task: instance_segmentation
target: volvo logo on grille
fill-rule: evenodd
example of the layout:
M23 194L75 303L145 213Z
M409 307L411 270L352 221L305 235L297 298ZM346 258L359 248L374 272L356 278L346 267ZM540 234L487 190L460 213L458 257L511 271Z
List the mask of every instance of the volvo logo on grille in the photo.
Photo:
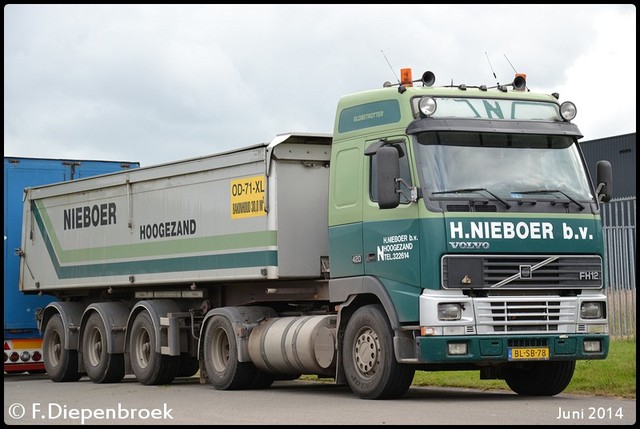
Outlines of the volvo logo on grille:
M519 268L520 279L528 279L532 278L532 274L533 270L531 265L520 265Z

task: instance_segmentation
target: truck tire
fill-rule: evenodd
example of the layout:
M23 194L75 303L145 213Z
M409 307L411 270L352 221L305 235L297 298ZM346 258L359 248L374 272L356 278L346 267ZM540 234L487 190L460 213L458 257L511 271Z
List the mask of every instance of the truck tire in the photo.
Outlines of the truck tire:
M78 355L77 350L69 350L64 348L65 338L66 334L60 314L56 314L51 317L46 327L43 338L43 357L46 371L50 379L55 382L64 382L77 381L83 376L78 370Z
M393 332L386 315L381 305L368 305L357 309L348 322L345 331L342 351L344 372L351 390L363 399L393 399L402 397L407 391L412 383L416 367L404 364L400 364L396 361L393 348Z
M212 317L206 328L204 343L204 357L207 374L210 383L218 390L238 390L265 387L266 382L252 362L239 362L237 344L236 339L231 322L224 316L217 315Z
M575 369L576 361L552 361L550 362L531 362L514 365L506 370L505 377L505 381L512 391L520 395L533 396L553 396L559 394L567 387L571 380Z
M109 354L107 349L108 333L103 321L98 313L94 312L89 317L84 327L82 342L83 360L87 374L94 383L113 383L121 381L125 376L124 354Z
M154 325L148 312L142 311L136 317L132 326L130 338L130 357L132 370L139 382L145 385L155 385L168 384L173 381L177 374L180 362L180 356L172 356L164 355L156 351L156 338Z

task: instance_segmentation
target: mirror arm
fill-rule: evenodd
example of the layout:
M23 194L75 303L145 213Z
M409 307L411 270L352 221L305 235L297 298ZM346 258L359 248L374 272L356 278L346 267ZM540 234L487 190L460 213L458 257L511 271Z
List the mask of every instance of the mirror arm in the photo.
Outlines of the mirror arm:
M409 190L411 196L407 196L403 190L401 185L395 192L405 196L409 201L413 202L417 202L419 196L418 193L418 188L416 187L410 186L404 179L400 178L395 178L396 183L399 183Z

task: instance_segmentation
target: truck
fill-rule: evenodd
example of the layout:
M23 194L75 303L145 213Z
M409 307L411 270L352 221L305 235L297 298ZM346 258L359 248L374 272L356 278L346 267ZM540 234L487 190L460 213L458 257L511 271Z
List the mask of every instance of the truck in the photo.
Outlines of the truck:
M139 167L140 163L117 161L109 161L78 159L60 159L4 156L4 372L8 374L17 373L45 373L42 349L42 336L38 329L36 316L38 311L54 300L55 296L44 294L26 295L20 292L19 285L20 257L13 251L20 248L21 244L23 205L24 188L34 186L77 179L126 169Z
M86 375L94 383L114 383L131 376L144 385L168 384L178 377L194 377L218 390L264 389L276 382L314 376L347 386L361 399L391 399L405 396L417 371L477 371L481 379L502 379L518 395L555 396L570 384L577 360L606 359L609 347L600 205L612 197L611 165L607 160L598 161L596 182L592 181L577 141L582 135L573 121L577 107L553 94L530 92L524 73L515 76L511 83L492 86L459 84L435 86L435 74L429 70L414 80L408 67L399 81L339 98L332 134L285 132L266 142L203 156L25 190L20 283L22 293L47 293L58 297L41 312L39 321L48 376L55 382L75 381Z

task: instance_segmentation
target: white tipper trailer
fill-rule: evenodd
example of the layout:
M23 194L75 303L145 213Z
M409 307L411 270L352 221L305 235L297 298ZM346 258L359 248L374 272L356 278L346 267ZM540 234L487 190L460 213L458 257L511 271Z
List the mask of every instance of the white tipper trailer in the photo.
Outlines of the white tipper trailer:
M205 316L215 318L212 308L228 306L220 311L234 324L234 329L253 328L258 321L275 314L272 307L242 307L258 301L272 301L282 317L254 332L252 362L244 377L250 380L248 388L269 384L274 378L259 370L277 370L279 366L298 375L305 372L330 373L335 366L334 333L328 328L337 317L322 315L297 318L305 302L326 302L328 262L327 210L331 135L290 134L277 136L273 141L233 151L142 168L26 190L22 266L20 287L23 292L54 293L59 299L45 310L39 324L46 326L45 338L49 377L57 381L78 379L85 373L96 382L118 381L131 370L145 384L169 383L175 376L194 375L200 368L202 379L215 368L198 367L198 350L205 355L212 347L205 348L198 330L205 322ZM304 330L293 350L280 350L284 330ZM249 359L249 337L240 336L236 356L240 365ZM277 301L300 303L298 307L278 308ZM234 383L246 385L233 379L222 381L222 388L234 388ZM211 341L229 341L214 333ZM267 331L277 332L272 342ZM217 357L207 356L213 366Z

